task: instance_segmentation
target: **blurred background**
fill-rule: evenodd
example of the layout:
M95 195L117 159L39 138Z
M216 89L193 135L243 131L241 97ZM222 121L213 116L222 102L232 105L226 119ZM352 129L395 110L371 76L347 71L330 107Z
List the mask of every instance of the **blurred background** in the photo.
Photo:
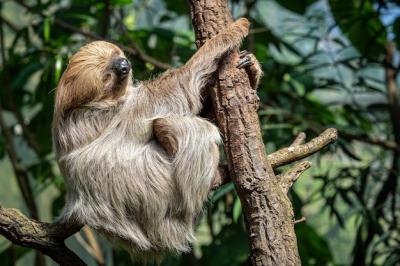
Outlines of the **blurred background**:
M337 143L312 157L313 167L303 175L290 192L296 218L306 217L306 222L295 225L302 265L400 265L400 195L399 191L400 163L400 101L399 93L400 1L368 0L275 0L230 0L230 7L235 18L246 16L252 20L252 30L242 48L253 52L262 64L265 75L258 90L261 101L259 113L266 149L270 153L289 144L297 133L304 131L310 139L328 127L336 127L341 134ZM28 216L49 222L59 215L64 203L65 188L57 166L52 148L50 128L53 110L54 89L70 57L82 45L94 39L108 39L125 46L125 52L133 63L134 79L147 79L169 67L182 65L196 50L187 1L167 0L1 0L0 5L1 52L0 61L0 131L0 205L17 208ZM232 184L228 184L211 194L206 208L197 228L197 239L192 253L177 257L167 257L161 265L248 265L248 243L240 204ZM87 228L67 240L67 245L90 265L132 265L129 256L123 251L114 248L105 240ZM50 260L36 255L35 251L15 246L0 235L0 265L55 265Z

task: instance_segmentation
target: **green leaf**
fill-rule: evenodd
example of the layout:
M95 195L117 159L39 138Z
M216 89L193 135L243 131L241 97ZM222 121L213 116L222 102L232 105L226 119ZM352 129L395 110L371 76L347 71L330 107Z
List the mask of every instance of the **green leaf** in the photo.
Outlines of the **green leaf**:
M112 5L116 5L121 6L132 4L136 1L132 0L112 0L111 3Z
M57 84L61 76L63 63L62 56L57 54L56 59L54 66L55 73L54 74L54 83L56 83Z
M43 37L45 42L48 42L50 39L50 18L48 17L46 17L43 22Z
M353 1L343 0L331 0L329 1L332 13L338 25L346 36L348 37L352 44L364 57L375 58L385 53L385 45L387 41L387 31L380 19L372 3L373 2L358 0Z
M211 202L215 202L226 194L230 192L234 189L234 187L233 183L230 183L225 185L220 188L213 194Z
M233 221L236 223L239 219L242 211L241 203L239 197L236 197L233 207L232 214Z
M10 245L10 246L0 253L0 259L1 265L5 266L10 265L14 265L15 261L16 261L30 251L32 250L30 249L18 246L12 245Z
M327 265L333 262L332 254L329 248L328 244L325 239L318 234L313 228L305 223L296 224L295 229L298 242L299 246L299 251L302 262L302 265Z

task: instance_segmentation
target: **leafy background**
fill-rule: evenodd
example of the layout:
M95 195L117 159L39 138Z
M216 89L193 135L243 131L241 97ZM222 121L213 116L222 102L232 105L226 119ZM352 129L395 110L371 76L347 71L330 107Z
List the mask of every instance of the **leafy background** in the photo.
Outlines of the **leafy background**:
M294 136L303 130L311 138L329 127L337 127L341 135L337 144L312 157L314 167L303 175L290 192L297 218L306 217L306 222L295 225L303 265L396 265L400 263L400 200L398 183L400 166L400 128L396 125L400 119L399 99L392 98L400 93L398 86L393 93L389 93L385 71L395 72L395 82L399 85L400 1L369 0L298 0L230 0L230 6L234 17L248 16L252 21L252 30L242 48L253 52L262 64L265 74L259 89L261 104L259 112L267 153L289 144ZM136 79L147 79L163 70L157 62L179 67L195 52L194 37L186 1L156 0L106 0L102 1L82 0L4 0L0 2L1 24L1 115L5 123L1 126L0 145L0 201L2 206L18 208L26 214L49 222L59 215L64 203L65 189L52 152L50 128L53 109L54 90L70 56L93 37L112 40L129 47L138 47L155 61L143 60L141 55L127 53L132 62ZM167 257L161 265L248 265L248 247L241 207L232 185L227 185L212 193L197 230L198 241L194 244L193 252L179 257ZM113 248L100 235L91 240L92 231L84 231L67 240L68 245L90 265L132 265L129 256L123 251ZM31 250L12 245L0 236L0 265L44 265ZM22 172L16 175L10 159L12 155L5 145L10 143ZM394 53L392 60L388 60L389 51ZM55 264L47 258L45 264Z

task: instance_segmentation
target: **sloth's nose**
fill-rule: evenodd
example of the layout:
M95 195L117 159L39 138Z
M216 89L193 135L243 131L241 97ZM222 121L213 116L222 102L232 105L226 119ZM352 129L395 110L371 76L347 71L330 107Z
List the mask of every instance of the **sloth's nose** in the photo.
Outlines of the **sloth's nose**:
M129 62L126 58L117 58L119 59L115 59L113 63L114 63L113 66L115 70L117 75L120 76L124 76L128 74L131 69L131 66Z

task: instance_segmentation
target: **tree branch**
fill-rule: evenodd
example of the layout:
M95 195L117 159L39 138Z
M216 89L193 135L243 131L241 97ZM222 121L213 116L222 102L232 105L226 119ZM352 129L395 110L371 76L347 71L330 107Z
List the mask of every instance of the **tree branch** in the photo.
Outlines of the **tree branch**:
M322 134L308 142L307 143L295 146L290 146L277 151L271 154L267 157L271 164L274 169L280 166L288 164L292 162L300 160L313 154L320 150L326 146L336 141L338 135L337 130L333 128L328 128L330 129L325 130Z
M299 265L300 261L298 254L297 243L293 225L294 216L290 201L282 189L266 156L257 112L259 99L251 85L246 70L240 70L235 67L238 59L237 49L221 63L216 86L210 88L217 123L223 137L224 147L229 166L229 171L242 204L250 245L251 252L250 257L253 265ZM205 1L201 0L189 0L193 26L195 31L196 43L199 48L206 40L224 30L233 21L226 0Z
M25 216L19 211L14 209L0 207L0 233L13 243L22 246L36 249L52 258L55 261L61 265L69 266L72 265L77 266L86 265L78 256L65 246L64 241L67 238L80 230L81 226L75 225L69 225L54 223L45 223L30 219Z
M336 129L330 128L323 132L323 133L304 144L300 143L303 143L306 137L305 133L301 132L295 139L289 147L281 149L273 153L268 155L267 157L273 169L277 168L308 157L321 150L325 147L334 142L335 142L338 136ZM227 165L220 165L219 168L220 178L213 181L212 189L216 189L221 186L230 182L229 175L229 170Z
M282 188L285 193L288 193L289 190L295 181L299 178L302 173L311 167L311 163L307 161L305 161L297 164L286 172L282 174L277 176L277 177Z

